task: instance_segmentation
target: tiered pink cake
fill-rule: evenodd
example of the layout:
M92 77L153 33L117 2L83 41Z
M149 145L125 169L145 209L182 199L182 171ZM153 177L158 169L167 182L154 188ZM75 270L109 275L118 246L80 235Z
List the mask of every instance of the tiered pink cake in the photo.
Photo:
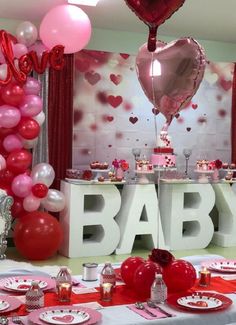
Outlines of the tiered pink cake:
M176 157L173 152L174 152L173 148L172 147L171 138L166 132L162 131L158 137L157 140L157 146L158 147L154 148L154 152L151 157L151 162L153 166L162 167L175 167L176 163Z

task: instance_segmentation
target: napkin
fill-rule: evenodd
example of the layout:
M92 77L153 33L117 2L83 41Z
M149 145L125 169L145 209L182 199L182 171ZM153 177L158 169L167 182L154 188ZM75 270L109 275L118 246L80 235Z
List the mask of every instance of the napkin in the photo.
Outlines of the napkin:
M144 303L145 308L155 315L155 317L153 317L143 310L138 309L134 306L136 305L132 305L126 306L133 311L146 319L151 320L163 318L165 318L169 317L157 309L148 307L147 304ZM173 313L172 316L175 316Z

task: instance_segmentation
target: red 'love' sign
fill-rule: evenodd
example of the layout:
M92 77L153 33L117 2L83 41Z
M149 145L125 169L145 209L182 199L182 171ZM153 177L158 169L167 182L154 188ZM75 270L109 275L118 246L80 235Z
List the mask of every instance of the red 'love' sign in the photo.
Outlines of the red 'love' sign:
M53 68L57 70L61 70L64 66L64 46L60 45L56 45L49 51L44 51L40 60L35 51L31 51L19 58L18 67L16 65L14 59L14 55L12 45L12 41L9 35L6 31L2 30L0 32L1 45L1 49L6 61L7 67L7 75L5 80L0 79L0 85L7 85L11 81L13 77L21 84L26 82L27 76L32 70L36 71L37 73L42 74L46 69L48 65Z

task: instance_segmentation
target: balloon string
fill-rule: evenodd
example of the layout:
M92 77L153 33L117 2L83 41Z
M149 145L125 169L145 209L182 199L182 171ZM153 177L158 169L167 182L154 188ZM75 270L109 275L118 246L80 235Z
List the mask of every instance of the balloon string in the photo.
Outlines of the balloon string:
M154 109L156 109L155 93L154 88L154 69L153 58L154 54L152 51L151 56L151 68L150 70L151 74L151 78L152 94L154 106ZM155 132L155 136L157 140L157 116L155 110L154 111L154 120Z

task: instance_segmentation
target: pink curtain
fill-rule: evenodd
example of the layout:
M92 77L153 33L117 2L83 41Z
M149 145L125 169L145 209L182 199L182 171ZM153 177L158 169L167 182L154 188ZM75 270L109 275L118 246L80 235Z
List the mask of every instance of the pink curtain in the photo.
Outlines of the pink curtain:
M66 169L72 167L72 147L73 125L73 54L65 55L65 65L62 71L50 69L49 76L48 108L48 135L49 157L49 164L53 166L56 176L51 188L60 189L60 180L65 178Z

